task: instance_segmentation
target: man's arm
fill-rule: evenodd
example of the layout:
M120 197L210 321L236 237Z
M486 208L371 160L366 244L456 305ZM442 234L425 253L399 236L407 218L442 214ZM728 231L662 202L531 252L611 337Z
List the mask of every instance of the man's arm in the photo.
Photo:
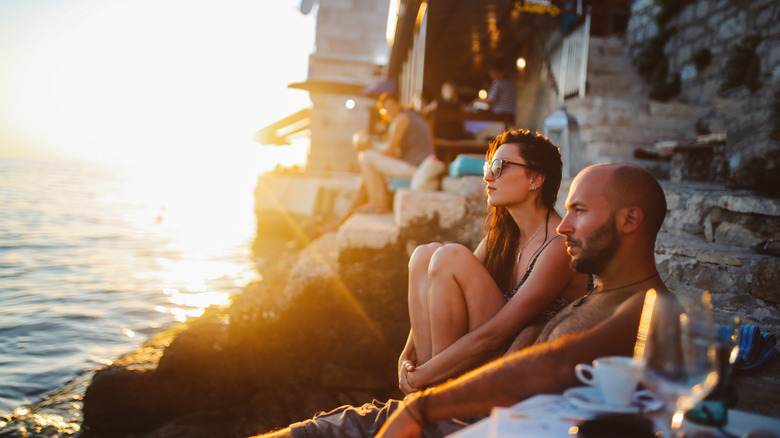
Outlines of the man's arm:
M490 363L454 380L432 389L421 399L417 396L409 398L405 406L394 413L379 433L378 437L402 437L419 435L420 427L414 420L423 416L428 424L452 418L467 417L488 414L494 406L509 406L534 395L548 393L558 393L578 383L573 369L577 363L589 363L597 357L612 355L632 355L645 293L638 293L619 307L611 317L595 327L583 332L566 336L551 342L530 347Z
M401 150L401 143L408 128L410 121L410 117L404 113L399 113L393 121L389 138L386 150L383 153L388 156L396 158L400 156Z

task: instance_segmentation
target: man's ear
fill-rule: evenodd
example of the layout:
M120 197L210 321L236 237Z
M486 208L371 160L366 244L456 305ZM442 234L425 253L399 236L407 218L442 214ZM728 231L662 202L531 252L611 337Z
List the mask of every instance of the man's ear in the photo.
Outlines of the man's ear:
M618 210L616 216L617 223L616 225L619 231L625 234L630 234L637 230L644 219L644 212L638 207L626 207Z

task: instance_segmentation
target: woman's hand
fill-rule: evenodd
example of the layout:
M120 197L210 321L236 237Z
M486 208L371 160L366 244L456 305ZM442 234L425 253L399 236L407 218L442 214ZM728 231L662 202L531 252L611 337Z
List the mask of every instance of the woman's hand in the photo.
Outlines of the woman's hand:
M398 360L398 369L399 387L406 395L416 390L408 383L408 373L416 369L417 357L416 350L414 344L412 331L410 331L407 342Z
M400 363L399 369L399 389L405 394L409 394L418 390L409 382L409 374L416 369L415 364L409 360L405 360Z

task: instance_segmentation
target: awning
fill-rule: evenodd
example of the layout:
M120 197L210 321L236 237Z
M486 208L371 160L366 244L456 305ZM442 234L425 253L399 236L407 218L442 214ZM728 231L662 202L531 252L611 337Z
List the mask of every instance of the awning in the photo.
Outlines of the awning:
M385 79L374 83L364 88L360 93L367 96L377 97L383 93L387 93L394 94L397 92L397 81L393 78Z
M310 123L310 115L311 111L308 107L285 117L261 129L254 134L252 140L264 145L276 145L278 146L290 144L288 137L299 132L309 129Z
M360 95L362 90L366 87L366 83L355 79L344 77L330 77L326 78L311 79L301 82L289 84L288 88L300 89L308 91L311 93L324 93L350 95Z

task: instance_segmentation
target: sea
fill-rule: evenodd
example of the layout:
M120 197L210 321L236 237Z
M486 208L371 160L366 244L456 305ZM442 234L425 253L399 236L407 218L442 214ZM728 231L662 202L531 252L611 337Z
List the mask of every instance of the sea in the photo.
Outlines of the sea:
M253 191L260 170L241 162L224 169L159 168L155 170L125 165L54 159L0 158L0 417L31 406L73 378L94 369L141 345L149 336L179 322L199 316L210 305L224 305L247 284L258 279L257 266L263 259L251 251L256 232Z

